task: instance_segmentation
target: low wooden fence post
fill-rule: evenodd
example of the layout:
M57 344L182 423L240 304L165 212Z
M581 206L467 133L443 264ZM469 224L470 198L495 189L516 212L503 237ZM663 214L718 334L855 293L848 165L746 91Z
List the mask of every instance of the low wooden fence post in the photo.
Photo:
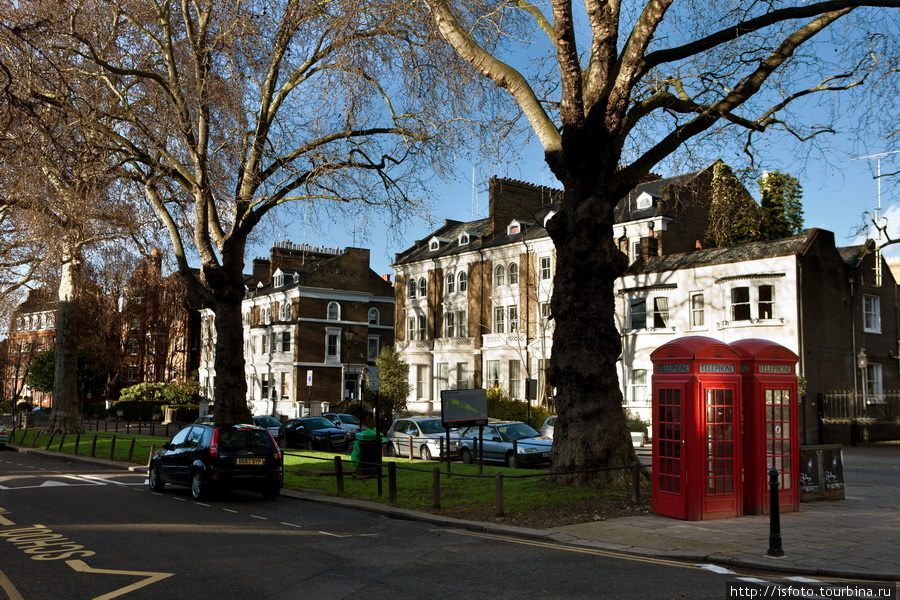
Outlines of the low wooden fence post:
M62 452L66 436L64 433L62 437L60 440L58 447L58 452Z
M93 437L91 451L91 457L95 457L96 453L97 438L98 438L97 434L96 433Z
M389 498L389 502L393 504L397 499L396 462L388 462L388 478Z
M48 451L53 442L55 438L55 434L51 434L50 439L49 439L45 448Z
M136 438L132 438L128 453L128 462L131 462L133 457L136 442Z
M334 458L337 489L339 494L344 494L344 484L343 473L342 458L337 455Z
M115 452L116 439L116 435L113 435L111 439L111 443L110 447L109 458L110 460L114 460Z
M440 485L440 470L437 466L433 470L433 506L436 510L441 508Z
M498 471L495 475L495 516L500 517L504 516L504 501L503 478L503 474Z
M636 504L640 501L640 475L641 463L635 463L632 468L632 502Z
M79 449L81 433L77 434L76 433L76 438L75 442L74 453L77 456L79 453Z

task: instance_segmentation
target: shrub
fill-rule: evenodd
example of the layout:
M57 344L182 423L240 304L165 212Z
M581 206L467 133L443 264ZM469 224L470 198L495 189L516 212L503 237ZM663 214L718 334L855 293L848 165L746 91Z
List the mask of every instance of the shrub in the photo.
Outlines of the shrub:
M502 387L495 387L487 390L487 407L489 417L502 420L517 421L525 422L539 431L545 419L553 414L544 407L533 405L529 407L528 403L510 398L507 390Z

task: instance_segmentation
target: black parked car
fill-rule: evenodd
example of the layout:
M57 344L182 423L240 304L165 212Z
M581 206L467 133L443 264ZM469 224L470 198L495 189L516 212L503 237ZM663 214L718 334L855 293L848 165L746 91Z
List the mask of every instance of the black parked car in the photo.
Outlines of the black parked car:
M346 449L355 440L355 435L336 426L329 420L323 417L308 417L297 419L291 419L285 422L281 431L284 448L304 448L328 450Z
M190 486L193 499L201 499L220 489L247 489L261 492L265 499L272 500L279 495L283 479L283 456L273 436L265 429L248 425L238 425L231 427L218 427L194 423L182 429L150 459L148 483L151 490L162 491L166 484Z

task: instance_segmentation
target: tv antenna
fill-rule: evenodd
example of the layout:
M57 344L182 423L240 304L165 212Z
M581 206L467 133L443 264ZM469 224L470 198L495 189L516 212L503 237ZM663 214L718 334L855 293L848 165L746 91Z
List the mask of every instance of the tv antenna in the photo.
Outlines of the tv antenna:
M883 228L881 211L882 205L882 181L881 162L884 157L895 154L900 153L900 149L896 151L889 151L865 156L857 157L851 160L876 160L877 201L874 219L873 220L877 233L876 248L876 260L875 271L876 285L880 286L882 270L881 265L881 254L882 228Z

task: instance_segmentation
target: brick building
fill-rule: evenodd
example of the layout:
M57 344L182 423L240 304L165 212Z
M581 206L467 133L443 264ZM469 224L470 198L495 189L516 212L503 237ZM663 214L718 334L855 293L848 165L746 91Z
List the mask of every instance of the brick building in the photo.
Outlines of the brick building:
M360 398L364 369L373 368L381 347L394 344L394 291L388 277L379 276L369 267L369 250L356 248L338 249L278 242L271 250L269 259L255 259L242 308L244 326L245 358L249 402L253 413L292 417L307 413L316 414ZM206 309L203 313L203 347L200 372L201 381L211 397L215 385L213 313Z

